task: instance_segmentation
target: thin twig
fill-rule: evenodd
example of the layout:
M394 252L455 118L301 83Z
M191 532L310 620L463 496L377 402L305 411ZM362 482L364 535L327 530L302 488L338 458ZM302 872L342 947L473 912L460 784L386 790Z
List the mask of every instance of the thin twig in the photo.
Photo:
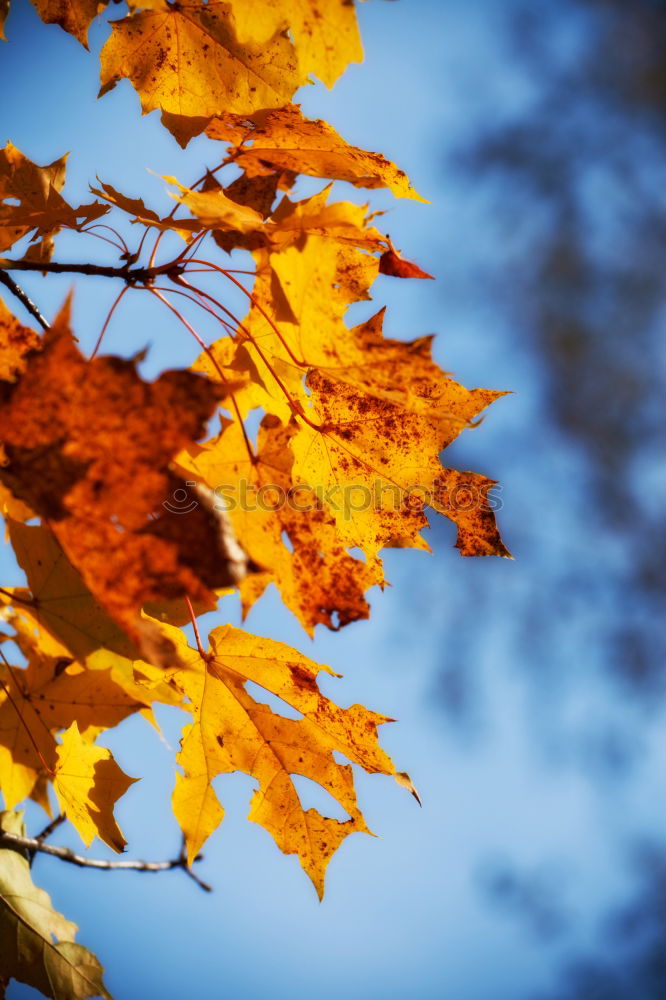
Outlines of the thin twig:
M158 872L180 868L204 890L209 892L213 889L188 868L186 852L183 850L177 859L159 862L151 862L139 860L131 861L111 861L100 859L91 859L76 854L67 847L53 846L45 843L37 838L18 835L0 830L0 847L6 846L49 855L76 866L101 870L130 870L146 872Z
M34 838L41 843L45 841L56 829L66 821L66 818L64 814L59 814Z
M43 829L35 838L38 842L43 843L61 824L65 822L66 818L64 814L59 814L51 821ZM28 852L29 860L31 864L37 851L33 850Z
M187 604L196 641L197 649L202 659L206 662L209 658L203 647L199 631L196 616L192 605L189 596L186 595L185 599Z
M22 304L25 308L42 327L45 330L49 329L49 324L38 308L32 301L24 290L14 280L6 271L0 269L0 283L4 285Z

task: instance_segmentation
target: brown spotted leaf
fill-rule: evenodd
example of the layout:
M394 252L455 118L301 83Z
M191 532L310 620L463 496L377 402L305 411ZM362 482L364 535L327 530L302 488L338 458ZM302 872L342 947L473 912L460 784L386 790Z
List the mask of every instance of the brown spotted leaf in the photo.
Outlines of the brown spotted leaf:
M336 520L340 539L373 557L382 546L426 547L419 531L427 525L424 509L429 505L458 524L460 553L509 556L496 529L486 494L477 489L471 504L467 495L442 498L449 470L443 469L439 455L489 405L504 393L481 389L467 390L447 376L431 358L431 337L409 342L390 340L382 336L382 313L355 329L338 345L328 345L329 358L308 371L309 404L307 415L311 423L303 424L292 441L295 477L323 489ZM472 537L478 538L478 550L472 553Z

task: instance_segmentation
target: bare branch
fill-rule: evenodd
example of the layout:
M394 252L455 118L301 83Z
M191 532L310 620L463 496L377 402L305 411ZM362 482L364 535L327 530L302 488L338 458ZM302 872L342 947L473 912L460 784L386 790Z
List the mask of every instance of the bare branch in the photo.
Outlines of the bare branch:
M200 879L188 868L186 851L182 850L180 856L176 859L166 861L152 862L139 860L131 861L112 861L87 858L75 853L67 847L53 846L45 843L38 838L28 837L0 831L0 847L4 846L24 849L31 853L43 853L79 867L90 868L101 870L129 870L147 872L158 872L180 868L204 890L208 892L212 891L212 887Z
M157 277L162 275L179 276L184 270L186 265L177 259L162 265L146 267L133 267L128 263L118 266L112 266L89 263L38 262L26 260L14 260L6 258L0 258L0 272L16 270L21 271L49 273L57 274L72 273L121 279L129 285L148 284Z
M42 327L45 330L49 329L49 324L38 308L32 301L24 290L14 280L6 271L0 269L0 283L4 285L22 303L25 308Z
M61 825L66 821L65 815L61 813L45 826L43 830L34 838L41 843L42 843ZM34 856L35 852L31 852L31 857Z

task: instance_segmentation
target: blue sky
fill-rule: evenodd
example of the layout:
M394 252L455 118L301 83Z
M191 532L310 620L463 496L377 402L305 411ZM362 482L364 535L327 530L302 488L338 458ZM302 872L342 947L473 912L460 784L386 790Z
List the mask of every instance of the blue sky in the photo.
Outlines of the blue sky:
M663 749L648 728L636 777L605 794L582 768L557 766L535 739L535 727L572 724L616 703L590 679L548 705L537 703L521 672L533 645L517 636L511 610L524 592L539 588L543 566L585 558L584 513L571 483L582 473L579 455L547 428L529 438L525 430L540 418L541 382L533 356L512 349L478 262L505 252L485 214L485 194L444 168L447 154L480 123L528 105L534 94L501 40L502 3L404 1L359 5L367 62L351 68L331 93L316 85L301 94L305 113L330 121L350 142L384 153L403 167L431 205L394 201L385 192L372 193L372 205L387 212L382 226L409 257L438 278L437 283L377 280L375 305L389 304L387 335L409 338L437 332L436 358L465 384L511 389L515 394L496 403L483 425L450 448L450 464L483 472L503 482L501 525L517 561L462 561L452 547L455 534L448 523L432 526L433 555L406 551L387 553L387 575L394 586L374 597L372 619L310 642L271 590L253 610L247 628L290 644L345 675L327 688L344 705L359 702L398 720L383 733L382 744L419 787L424 809L386 779L358 775L361 802L376 839L356 835L345 843L329 868L326 899L321 906L295 859L281 856L266 833L244 820L253 783L236 776L216 784L228 814L206 849L200 873L216 890L206 896L179 872L156 876L77 871L43 857L35 864L35 878L81 929L79 939L101 957L111 993L124 1000L148 996L285 1000L413 996L427 1000L523 1000L558 981L561 960L575 947L594 946L597 916L626 889L628 877L619 845L626 833L654 828L666 785ZM56 27L42 27L28 2L15 1L2 51L0 134L40 164L70 151L67 193L81 202L94 175L158 207L167 204L164 183L148 170L192 181L215 157L201 139L182 152L154 115L141 119L138 99L127 82L96 102L98 62ZM180 717L165 709L163 740L139 720L128 720L108 741L125 772L143 779L128 792L117 811L133 857L163 858L175 854L180 840L169 808ZM511 858L552 889L573 922L570 935L541 942L504 910L491 907L481 885L489 864ZM105 344L108 352L129 353L150 345L145 374L190 363L197 352L168 316L137 297L114 321ZM474 671L485 680L477 721L485 736L478 741L452 731L437 701L437 672L447 656L447 630L475 637ZM84 347L92 347L114 294L108 281L88 279L75 285L75 329ZM557 634L562 665L591 654L587 636L602 609L590 608ZM32 277L24 282L47 315L54 313L72 283L68 277ZM110 260L111 248L84 237L59 242L57 258ZM240 622L235 601L204 623ZM7 552L0 561L5 585L21 582ZM340 196L364 202L366 194L340 186ZM492 614L474 598L477 591L492 595ZM94 53L105 35L98 26L90 34ZM14 984L7 997L18 1000L31 992ZM76 842L62 833L54 842Z

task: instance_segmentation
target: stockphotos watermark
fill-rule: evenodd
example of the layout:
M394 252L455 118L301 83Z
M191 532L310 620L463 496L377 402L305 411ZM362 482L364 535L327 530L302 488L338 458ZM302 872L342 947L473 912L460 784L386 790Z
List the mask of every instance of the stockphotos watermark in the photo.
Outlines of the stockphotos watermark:
M228 513L238 510L249 512L275 512L286 509L298 513L306 513L325 508L350 520L358 513L370 511L410 512L419 513L427 506L442 513L464 513L476 510L496 512L502 508L501 485L489 482L459 481L452 486L440 485L400 487L377 477L370 485L362 483L336 484L331 486L291 485L287 490L280 484L268 483L260 486L242 478L234 485L222 484L205 493L217 511ZM200 506L202 486L194 481L186 481L183 487L177 488L162 504L172 514L188 514Z

